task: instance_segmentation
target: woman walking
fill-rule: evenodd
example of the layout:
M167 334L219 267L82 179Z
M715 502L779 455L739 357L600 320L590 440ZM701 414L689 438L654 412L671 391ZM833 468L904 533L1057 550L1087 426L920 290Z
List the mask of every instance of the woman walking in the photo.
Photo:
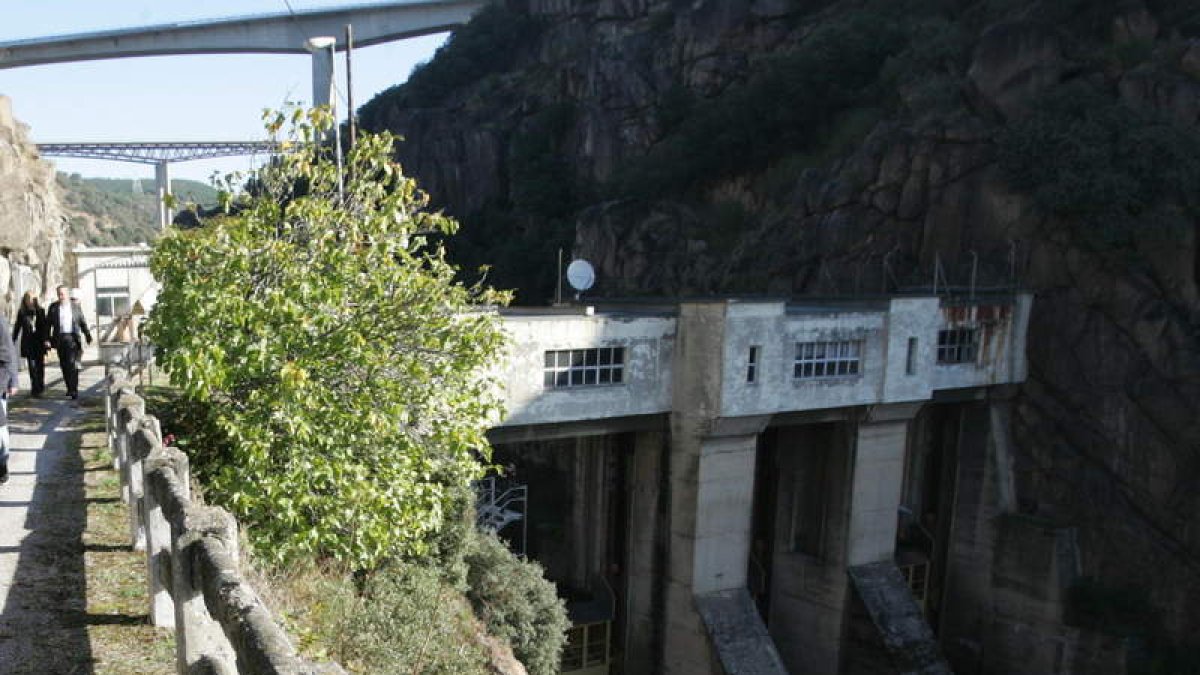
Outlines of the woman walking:
M47 338L47 330L46 313L40 306L35 295L27 290L23 297L12 332L13 342L19 345L20 354L27 360L31 383L31 395L38 398L44 390L44 359L46 351L44 343Z

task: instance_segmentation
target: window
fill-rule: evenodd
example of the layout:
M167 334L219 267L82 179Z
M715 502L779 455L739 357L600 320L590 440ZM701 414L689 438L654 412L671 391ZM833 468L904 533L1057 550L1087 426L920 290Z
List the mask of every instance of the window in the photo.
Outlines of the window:
M749 349L746 381L749 383L755 383L757 379L757 368L760 356L760 346L751 346Z
M937 362L943 364L973 363L976 359L977 347L977 330L973 328L952 328L938 331Z
M544 387L549 388L558 388L618 384L623 383L624 347L591 348L549 351L544 352Z
M826 341L822 342L801 342L796 344L796 355L794 367L794 378L799 379L809 379L852 376L859 375L862 346L862 341Z
M906 375L913 375L916 373L917 363L917 355L918 339L915 337L909 337L907 343L906 366Z
M130 313L130 299L128 287L97 287L96 292L96 310L98 315L109 317L123 316Z

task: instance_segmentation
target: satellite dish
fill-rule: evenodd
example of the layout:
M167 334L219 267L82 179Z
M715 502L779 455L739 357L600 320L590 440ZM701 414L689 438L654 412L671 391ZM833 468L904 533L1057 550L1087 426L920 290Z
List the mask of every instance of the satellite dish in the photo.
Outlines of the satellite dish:
M576 298L578 299L579 294L589 289L593 286L595 279L595 273L592 265L585 260L578 259L571 262L568 267L566 274L568 282L576 291Z

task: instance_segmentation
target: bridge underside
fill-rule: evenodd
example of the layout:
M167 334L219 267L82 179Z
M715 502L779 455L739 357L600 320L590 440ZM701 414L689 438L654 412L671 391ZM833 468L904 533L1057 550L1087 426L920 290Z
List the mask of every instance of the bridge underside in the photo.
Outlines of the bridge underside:
M219 53L308 53L307 42L312 37L327 36L338 38L337 49L345 49L344 34L346 25L353 25L355 46L366 46L448 31L466 22L486 2L482 0L426 0L413 2L367 5L315 11L243 17L217 21L181 23L13 41L0 43L0 69L75 61L163 55Z

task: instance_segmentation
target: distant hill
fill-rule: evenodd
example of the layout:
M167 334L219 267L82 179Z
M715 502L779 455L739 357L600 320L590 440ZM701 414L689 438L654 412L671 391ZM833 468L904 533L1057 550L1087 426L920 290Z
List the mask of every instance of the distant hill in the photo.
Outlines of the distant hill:
M60 172L57 177L67 218L68 235L74 243L92 245L121 245L153 241L158 235L158 208L155 182L151 180L96 178L85 178L77 174L67 174ZM173 193L181 203L194 202L207 207L215 206L217 199L216 189L204 183L190 180L176 179L171 181Z

